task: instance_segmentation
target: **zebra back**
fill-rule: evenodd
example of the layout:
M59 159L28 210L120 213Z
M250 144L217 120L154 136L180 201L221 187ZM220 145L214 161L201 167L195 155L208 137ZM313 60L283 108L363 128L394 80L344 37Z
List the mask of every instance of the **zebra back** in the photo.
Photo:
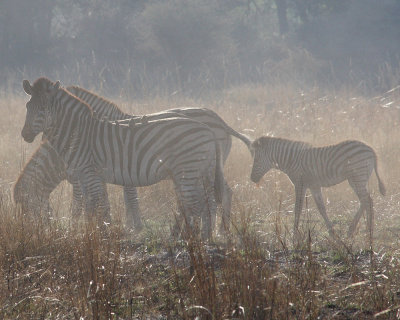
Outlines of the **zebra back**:
M247 147L250 147L251 141L247 136L243 134L238 132L229 126L217 113L210 109L204 108L177 108L175 109L170 109L167 111L180 113L189 118L194 119L207 125L213 130L224 130L225 134L234 136L239 139L245 143Z
M306 151L311 149L312 145L308 143L281 138L270 137L268 136L264 136L255 140L251 145L251 149L256 150L263 153L263 156L269 160L271 166L280 170L284 171L290 168L295 167L299 164L299 161Z
M106 118L110 120L120 120L133 118L138 122L143 122L144 119L152 120L159 119L164 119L174 117L186 117L200 122L205 124L213 130L216 137L220 144L224 162L229 154L231 146L231 136L234 136L244 142L248 148L251 146L251 141L247 136L238 132L232 128L215 112L206 108L178 108L168 109L160 112L144 115L130 115L125 113L114 103L87 90L77 86L69 86L67 90L90 105L93 110L97 113L100 118Z

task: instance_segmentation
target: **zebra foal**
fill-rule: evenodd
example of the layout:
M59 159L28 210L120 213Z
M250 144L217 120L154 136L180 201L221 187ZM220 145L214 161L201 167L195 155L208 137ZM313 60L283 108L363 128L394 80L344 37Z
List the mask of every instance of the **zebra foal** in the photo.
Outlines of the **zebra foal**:
M24 91L32 97L27 103L27 110L25 123L21 133L26 142L32 142L38 134L42 132L50 144L56 151L66 166L68 174L78 180L81 186L85 201L85 210L89 213L100 212L105 220L109 220L109 205L104 183L109 183L134 187L151 185L165 179L172 179L180 205L191 225L202 219L202 238L209 238L211 233L211 220L216 210L215 197L220 197L224 186L221 151L214 134L209 127L199 122L184 118L173 118L156 120L138 124L134 120L124 123L101 120L93 116L92 109L80 99L61 88L59 82L54 83L45 78L39 78L31 85L28 80L23 81Z
M324 220L331 235L333 234L333 227L327 215L321 191L321 187L329 187L347 180L359 199L361 205L348 229L348 236L352 236L363 212L367 211L367 219L368 229L372 238L373 226L373 203L367 188L368 179L374 169L378 180L380 193L385 196L385 187L378 174L376 154L372 148L359 141L345 141L335 145L320 147L314 147L307 143L278 138L264 136L257 139L251 144L250 149L254 158L251 174L251 181L258 183L264 175L271 169L277 169L287 174L295 188L295 213L294 232L298 233L299 220L305 196L306 190L310 189L318 209Z

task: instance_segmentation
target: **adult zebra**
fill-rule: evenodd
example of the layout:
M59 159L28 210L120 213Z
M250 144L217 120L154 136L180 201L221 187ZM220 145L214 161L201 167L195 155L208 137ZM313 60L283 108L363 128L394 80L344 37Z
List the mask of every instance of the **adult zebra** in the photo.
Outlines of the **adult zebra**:
M274 168L286 173L294 185L296 198L295 207L295 221L294 225L295 235L298 231L299 219L301 213L306 190L310 189L319 211L324 219L330 233L333 234L333 227L327 215L321 192L321 187L327 187L335 185L343 181L347 180L359 199L360 206L348 230L348 235L352 236L363 212L367 211L367 219L368 229L372 238L373 224L373 203L367 188L367 184L372 171L375 170L379 185L379 189L382 195L386 193L385 188L378 174L376 154L372 148L359 141L345 141L338 144L324 147L313 147L307 143L278 138L264 136L257 139L252 143L250 149L254 157L251 175L251 181L258 183L267 171Z
M67 174L65 164L54 149L44 138L41 144L24 167L16 181L13 191L13 197L16 204L21 206L23 211L30 211L37 215L42 211L49 215L52 211L49 199L51 193L62 181L66 179L72 184L73 190L72 213L75 220L81 214L83 205L81 188L77 180ZM99 117L105 117L110 120L118 120L130 118L131 116L125 113L115 104L105 99L96 99L95 95L86 94L87 91L78 87L72 86L67 88L68 91L76 94L77 96L82 95L84 101L89 103L93 110ZM134 187L124 186L124 196L126 208L126 222L129 227L134 227L139 232L143 226L141 219L136 188Z
M203 218L202 238L209 238L211 234L211 220L215 211L215 196L222 197L224 185L220 147L209 127L199 122L186 118L152 119L139 123L133 119L124 123L101 120L93 116L92 109L80 99L61 88L59 82L54 83L45 78L39 78L31 85L28 80L23 81L24 91L32 97L27 103L27 111L25 123L21 133L25 141L32 142L41 131L67 167L67 174L78 180L82 188L87 212L92 213L99 211L105 221L109 220L109 205L104 182L133 187L151 185L168 178L173 181L179 203L186 217L193 221Z
M79 186L71 177L67 177L65 171L57 175L49 176L46 167L52 166L57 168L62 171L63 164L55 152L48 152L46 142L34 154L21 173L14 187L14 199L18 203L35 208L49 208L48 202L50 194L63 179L67 178L73 185L73 207L75 213L80 213L82 205L81 202L82 197ZM231 137L232 135L242 140L246 145L250 146L250 140L245 136L237 132L228 126L216 113L211 110L203 108L177 108L168 110L159 113L146 116L147 119L157 118L157 119L173 117L187 117L204 123L212 129L221 147L223 158L224 164L230 152L232 142ZM99 117L105 117L110 120L115 120L133 118L137 121L141 121L143 116L132 116L124 112L115 104L91 92L77 86L69 86L67 90L84 101L89 104ZM132 187L124 187L124 195L126 207L127 224L130 228L134 225L137 230L141 230L142 226L136 188ZM223 214L220 228L222 232L229 227L230 221L230 212L232 192L228 185L225 182L224 196L222 200ZM41 164L46 161L46 166Z

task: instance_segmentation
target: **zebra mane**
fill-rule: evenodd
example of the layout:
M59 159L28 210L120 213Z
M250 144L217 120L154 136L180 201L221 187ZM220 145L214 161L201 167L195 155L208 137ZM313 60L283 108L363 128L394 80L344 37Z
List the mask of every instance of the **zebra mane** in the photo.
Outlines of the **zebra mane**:
M72 96L76 99L80 101L80 103L86 106L91 114L93 115L93 110L91 106L81 99L69 91L64 88L59 86L59 82L53 82L47 78L45 77L41 77L39 78L33 82L32 89L35 93L40 95L40 94L56 87L57 92L62 92L63 94Z
M73 85L75 86L69 86L65 89L68 91L77 96L79 93L83 93L105 103L106 104L111 108L113 108L118 111L122 113L124 113L120 108L119 106L118 106L113 102L95 93L81 87L77 86Z
M93 117L94 113L93 109L90 105L80 98L69 91L68 89L64 88L60 88L58 89L64 93L62 94L65 94L71 96L75 99L79 101L79 103L85 106Z
M50 88L55 87L53 86L57 83L55 82L54 82L45 77L40 77L34 81L32 85L32 89L36 92L40 92L44 90L46 90L46 91Z

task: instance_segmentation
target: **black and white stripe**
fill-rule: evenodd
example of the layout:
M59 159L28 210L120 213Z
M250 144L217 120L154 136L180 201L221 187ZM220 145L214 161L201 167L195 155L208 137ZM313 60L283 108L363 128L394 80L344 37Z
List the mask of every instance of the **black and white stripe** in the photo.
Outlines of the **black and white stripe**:
M79 183L71 176L67 176L65 165L56 152L45 139L34 153L21 172L14 186L13 195L15 203L21 206L24 211L29 211L37 214L41 212L51 213L52 209L49 201L51 192L66 178L73 186L72 214L75 220L82 211L83 206L81 189ZM125 113L115 104L103 98L101 98L79 87L71 86L66 89L85 101L89 100L93 111L100 117L105 117L111 120L125 119L131 117ZM124 196L126 208L127 225L130 227L134 226L137 231L141 230L143 226L141 219L136 188L128 186L124 188Z
M49 208L48 202L50 194L62 180L66 178L66 173L61 171L59 175L52 175L50 178L46 171L48 167L63 168L63 164L61 160L55 152L48 152L49 147L44 142L35 153L35 156L27 164L21 173L14 187L14 198L17 203L26 204L29 202L31 208ZM198 121L207 124L215 134L222 151L224 164L230 152L232 142L231 135L236 136L249 146L250 142L248 138L229 127L214 111L203 108L177 108L144 117L146 118L159 119L173 117L187 117ZM137 121L141 122L144 116L132 116L124 112L115 104L89 91L77 86L69 86L67 90L84 101L89 104L96 113L98 117L114 120L133 118ZM126 207L127 225L131 227L134 225L138 231L142 228L137 192L135 187L124 187L124 196ZM232 192L226 182L222 200L223 214L221 226L221 231L229 227L230 221L230 216ZM73 211L76 215L81 212L81 192L71 177L67 177L69 181L73 184ZM35 176L34 185L21 183L31 176ZM49 166L37 165L39 159L46 162ZM34 204L32 199L39 200Z
M34 153L21 172L14 186L13 193L13 197L16 204L20 205L23 211L30 211L37 215L42 211L49 215L52 211L49 201L49 195L56 187L60 182L67 178L65 165L58 156L57 152L47 142L43 142ZM76 188L76 193L74 193L74 204L78 204L81 200L80 187L74 184L74 191Z
M211 230L210 217L213 217L215 210L215 194L219 195L223 189L222 159L215 136L208 126L196 121L185 118L147 119L141 121L113 122L101 120L93 117L91 108L81 100L47 79L41 77L31 86L27 80L23 82L25 92L32 96L27 105L27 113L22 135L26 142L32 142L41 131L66 165L67 175L76 178L81 185L87 212L99 211L104 214L104 219L109 220L109 206L104 182L133 187L151 185L165 179L172 179L181 207L189 219L203 219L202 237L209 237Z
M383 196L385 192L385 187L378 175L376 154L372 148L359 141L345 141L335 145L320 147L313 147L307 143L271 137L261 137L254 141L250 148L254 157L254 161L251 176L252 182L259 182L266 172L274 168L286 173L294 185L296 197L295 210L295 232L298 231L299 220L303 205L306 190L310 189L319 210L330 232L334 232L332 225L327 215L320 187L329 187L347 180L359 199L360 207L351 224L348 231L349 237L353 234L362 214L366 210L369 230L372 236L373 220L373 203L366 185L374 169L379 183L379 190Z

